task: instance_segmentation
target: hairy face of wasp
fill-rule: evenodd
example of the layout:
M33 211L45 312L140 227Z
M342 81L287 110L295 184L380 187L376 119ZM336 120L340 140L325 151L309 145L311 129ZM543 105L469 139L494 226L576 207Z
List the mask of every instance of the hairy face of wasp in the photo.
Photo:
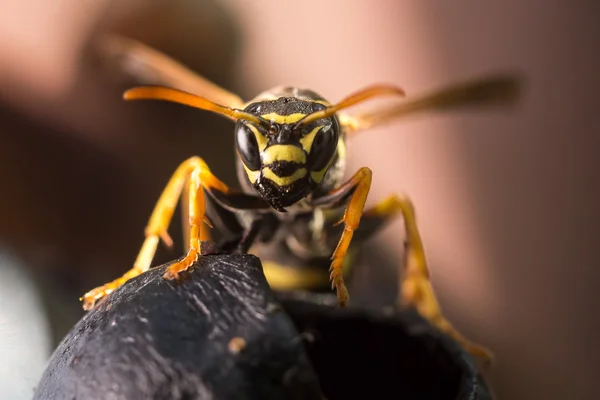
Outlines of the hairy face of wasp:
M254 114L269 122L269 124L258 124L240 119L236 124L236 148L250 182L263 198L276 210L282 211L308 195L314 187L320 184L335 157L340 133L339 123L335 116L323 118L304 124L300 121L307 115L327 108L322 103L290 97L283 97L276 100L251 103L244 111Z

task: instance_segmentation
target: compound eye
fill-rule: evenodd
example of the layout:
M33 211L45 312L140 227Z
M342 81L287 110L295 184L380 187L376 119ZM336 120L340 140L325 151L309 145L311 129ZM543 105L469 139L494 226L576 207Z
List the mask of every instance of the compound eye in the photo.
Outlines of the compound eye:
M244 123L240 123L236 132L236 147L240 156L242 161L249 170L256 171L260 169L260 156L256 138L254 134Z
M338 140L338 136L337 131L330 126L326 126L319 130L312 144L308 162L311 170L316 171L320 171L325 168L334 156L337 148Z
M311 106L311 111L314 112L321 111L326 108L327 108L326 106L320 103L312 103Z

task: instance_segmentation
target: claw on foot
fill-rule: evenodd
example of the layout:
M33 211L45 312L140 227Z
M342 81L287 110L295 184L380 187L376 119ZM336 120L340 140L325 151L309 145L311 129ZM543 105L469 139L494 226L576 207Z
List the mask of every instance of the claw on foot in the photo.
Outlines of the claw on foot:
M485 347L470 342L465 339L465 341L461 342L463 346L467 352L483 361L484 365L490 365L494 363L494 354L490 350Z
M191 249L185 257L181 260L170 265L167 269L163 276L166 280L175 280L179 279L179 275L183 272L188 270L198 258L198 251Z
M440 330L452 338L463 347L464 350L473 356L481 360L484 364L489 365L493 362L494 356L492 352L488 349L471 341L465 337L459 332L446 320L442 318L442 319L438 321L436 325L438 326Z
M83 310L87 311L91 310L97 302L114 291L116 289L113 287L109 287L110 283L96 288L88 292L82 297L81 296L80 301L83 301Z
M335 287L338 299L338 302L341 307L346 307L349 297L348 291L345 284L342 271L337 269L333 269L331 273L330 279L332 283L332 289Z
M86 312L92 309L98 301L107 296L121 286L130 279L139 275L142 272L134 267L121 277L113 281L106 284L93 289L88 292L80 298L80 301L83 301L83 308Z
M469 353L474 356L482 360L485 364L489 364L493 362L493 353L486 348L470 341L454 328L444 317L441 312L433 291L431 283L427 277L420 275L408 276L402 285L402 295L401 302L403 306L411 306L417 309L419 313L445 334L451 337Z

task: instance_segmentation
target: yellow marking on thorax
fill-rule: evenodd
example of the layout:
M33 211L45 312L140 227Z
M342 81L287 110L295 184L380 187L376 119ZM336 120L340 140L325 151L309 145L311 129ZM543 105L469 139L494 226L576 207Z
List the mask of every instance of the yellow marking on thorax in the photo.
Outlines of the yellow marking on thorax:
M316 127L312 130L312 131L300 139L300 142L303 148L307 153L310 152L311 147L316 135L323 126L321 125Z
M268 138L261 133L255 126L250 124L246 124L246 125L254 134L256 138L258 146L260 152L264 151L268 143Z
M282 124L291 124L297 122L301 119L306 116L306 114L300 113L295 113L287 115L281 115L274 112L270 113L261 115L261 117L275 123Z
M343 160L347 159L346 158L347 150L346 143L343 137L340 137L339 142L338 140L337 151L338 157Z
M344 114L339 113L337 116L339 120L340 125L347 131L351 133L355 131L360 127L363 127L363 123L358 118Z
M272 145L262 152L262 164L270 164L276 161L283 161L294 162L300 164L306 164L306 154L303 150L296 146L292 145L282 145L278 144L276 145Z
M281 186L285 186L290 185L296 181L306 176L307 171L305 168L301 168L295 171L291 176L281 177L275 174L270 168L267 167L262 169L263 177L272 181L277 185L281 187Z

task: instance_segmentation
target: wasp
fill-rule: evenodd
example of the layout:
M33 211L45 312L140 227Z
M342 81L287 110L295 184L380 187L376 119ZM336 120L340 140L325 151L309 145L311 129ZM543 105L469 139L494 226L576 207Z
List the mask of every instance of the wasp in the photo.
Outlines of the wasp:
M421 111L453 109L465 106L506 104L516 98L519 80L512 74L498 74L445 87L440 90L406 101L404 90L394 85L380 84L363 88L333 104L314 91L290 86L282 86L266 91L248 102L198 75L170 57L139 42L112 36L107 49L120 56L133 74L158 86L138 86L124 92L124 100L160 100L173 102L218 114L234 122L235 150L240 191L232 190L214 174L204 160L197 156L185 160L175 171L156 204L145 231L145 239L133 267L120 278L90 291L82 297L86 310L127 281L149 270L160 240L172 246L168 228L180 197L185 205L187 253L165 270L164 279L176 280L202 256L215 251L210 229L215 223L227 239L218 242L217 251L256 253L264 259L265 275L274 289L309 288L330 282L340 305L345 306L350 298L345 282L351 250L396 216L401 216L405 226L405 253L399 301L403 306L412 306L435 326L458 341L467 351L486 360L492 359L490 351L462 336L443 315L431 285L423 242L417 225L414 206L408 197L393 194L367 210L365 206L372 180L372 170L363 166L346 180L347 141L356 133ZM351 115L344 112L348 108L385 95L394 100L389 106L360 114ZM330 261L327 268L311 266L310 261L324 256ZM270 259L273 248L279 249L280 261ZM286 260L299 260L296 266L286 265Z

